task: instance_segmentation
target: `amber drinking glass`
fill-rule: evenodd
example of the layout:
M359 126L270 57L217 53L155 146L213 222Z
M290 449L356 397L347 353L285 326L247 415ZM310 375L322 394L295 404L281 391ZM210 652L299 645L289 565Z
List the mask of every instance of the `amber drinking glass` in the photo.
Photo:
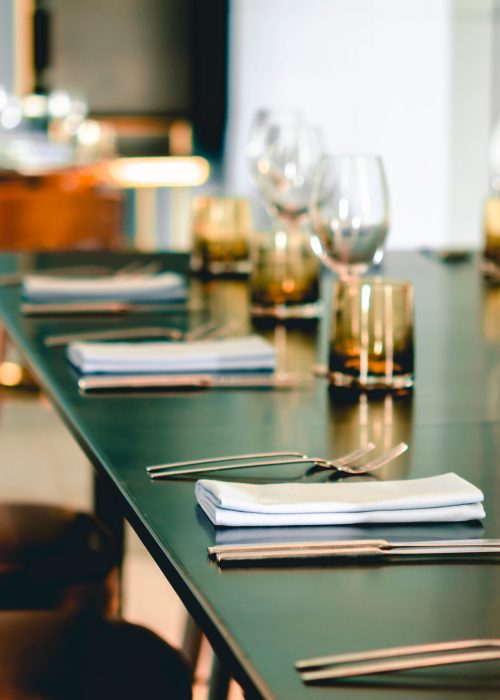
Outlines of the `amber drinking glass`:
M321 307L319 299L319 262L310 245L310 231L306 228L296 227L287 231L278 229L271 232L259 232L254 235L252 243L252 268L250 276L250 311L252 316L281 319L294 318L316 318L320 313Z
M413 311L413 292L411 284L404 281L367 277L337 280L334 290L334 313L329 352L329 378L332 385L346 387L358 387L363 389L394 390L409 389L413 386L414 376Z
M481 267L486 279L494 283L500 283L500 195L490 197L486 202L484 213L484 223L485 243L482 256Z
M219 196L200 196L193 199L192 210L193 251L191 261L191 266L194 271L215 275L237 273L248 273L250 269L249 247L252 228L250 205L246 198Z

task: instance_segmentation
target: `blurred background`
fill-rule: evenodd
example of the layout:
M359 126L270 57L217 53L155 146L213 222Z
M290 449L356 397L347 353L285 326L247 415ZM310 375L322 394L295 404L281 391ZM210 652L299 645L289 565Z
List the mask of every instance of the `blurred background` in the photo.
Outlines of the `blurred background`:
M323 127L330 152L377 152L384 158L391 197L391 225L388 248L479 248L482 243L482 211L494 173L489 162L489 141L500 107L498 80L500 61L500 3L496 0L313 0L123 0L72 2L61 0L0 0L0 83L8 95L49 94L60 91L86 106L86 119L97 122L102 134L112 135L113 154L122 157L197 155L207 159L211 170L202 190L255 197L247 172L245 146L253 114L260 108L300 109L310 121ZM172 232L172 209L182 218L186 203L161 183L155 192L142 192L136 200L127 196L125 223L128 237L143 247L190 248L189 233ZM84 138L91 141L93 132L91 127Z

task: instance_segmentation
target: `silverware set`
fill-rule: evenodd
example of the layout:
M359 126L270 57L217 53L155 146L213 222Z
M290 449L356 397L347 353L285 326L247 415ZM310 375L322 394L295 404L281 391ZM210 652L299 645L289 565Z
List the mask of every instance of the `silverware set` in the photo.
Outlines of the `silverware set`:
M36 270L31 274L53 277L61 277L70 276L87 277L102 276L115 277L146 275L152 275L161 271L161 265L154 261L144 264L139 261L134 261L121 268L114 270L108 267L97 265L86 265L63 267L48 268L41 270ZM15 272L0 273L0 286L11 286L21 284L27 273L15 271Z
M399 671L500 659L500 638L490 639L470 639L378 649L361 652L346 653L299 660L294 664L304 683L311 684L348 678Z
M164 303L149 303L118 301L97 301L93 302L43 302L37 303L25 302L21 303L20 308L22 314L28 316L43 316L48 315L52 316L69 315L120 315L150 313L179 313L200 312L205 310L204 306L193 302L189 303L180 302Z
M44 339L44 344L48 347L55 347L65 345L72 342L87 341L105 341L145 339L164 339L189 342L201 339L205 340L219 338L234 330L235 326L234 321L223 325L211 320L196 326L187 331L182 331L177 328L156 326L146 327L135 327L112 329L102 329L47 336Z
M208 389L256 389L289 390L304 385L304 379L292 373L284 373L268 374L264 373L252 374L241 373L239 374L222 374L218 375L206 374L168 374L100 375L80 377L78 381L79 390L83 393L110 391L133 391L189 389L203 390Z
M465 540L437 540L392 542L385 540L347 540L242 544L222 545L208 547L209 556L217 562L219 566L269 561L296 562L303 560L342 559L373 559L389 557L430 557L461 558L468 555L496 556L500 555L500 540L490 539L469 539Z
M190 474L274 466L292 464L309 464L318 469L333 469L339 472L352 475L360 475L377 470L397 457L408 449L408 444L401 442L374 459L360 466L355 466L357 462L375 449L375 445L371 443L354 451L332 460L315 457L311 457L299 452L272 452L237 455L150 466L145 468L152 480L164 479L169 477Z

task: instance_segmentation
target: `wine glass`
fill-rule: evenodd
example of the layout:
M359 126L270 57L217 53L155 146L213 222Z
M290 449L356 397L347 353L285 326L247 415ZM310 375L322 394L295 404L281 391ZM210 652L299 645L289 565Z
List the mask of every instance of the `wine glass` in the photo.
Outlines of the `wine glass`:
M323 155L315 172L310 211L312 226L315 234L312 240L313 249L326 267L342 277L356 277L365 272L373 265L381 262L389 226L388 189L382 159L375 155Z
M257 185L258 166L266 148L266 143L268 131L271 125L302 123L303 119L302 115L296 111L278 111L265 108L261 108L256 111L253 116L245 149L246 153L248 168L252 182Z
M252 182L255 184L257 179L258 163L264 149L266 133L269 123L271 112L266 109L258 109L255 113L252 119L246 147L246 153L248 168Z
M281 123L270 121L265 136L263 148L256 167L256 182L270 212L275 217L286 227L296 222L302 221L308 212L315 169L323 150L322 134L320 130L299 120L290 119Z
M275 223L272 232L255 237L251 283L251 315L268 316L282 318L316 317L320 312L319 297L319 263L311 247L308 214L314 172L323 148L320 130L292 117L279 121L270 119L266 130L260 155L257 159L255 168L256 182L267 208Z

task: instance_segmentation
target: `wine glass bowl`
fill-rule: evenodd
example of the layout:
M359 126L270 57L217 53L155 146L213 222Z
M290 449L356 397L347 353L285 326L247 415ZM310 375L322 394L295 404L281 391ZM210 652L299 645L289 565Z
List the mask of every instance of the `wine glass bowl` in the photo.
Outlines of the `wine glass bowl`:
M315 234L312 241L313 248L327 268L343 277L363 275L372 265L381 262L389 226L389 214L388 191L382 159L375 155L323 155L319 162L314 177L310 207L311 222Z
M251 180L255 184L257 180L258 168L258 163L264 149L265 145L266 132L268 127L271 113L266 109L260 109L255 112L252 121L245 150L246 154L248 168Z
M267 136L271 125L290 124L297 124L303 121L302 115L296 111L278 111L265 108L261 108L256 111L253 116L250 127L247 141L245 151L250 178L253 184L257 185L258 168L260 160L262 159L266 148Z
M297 120L289 120L283 123L269 123L262 152L256 164L256 182L271 214L282 221L294 222L305 218L309 208L314 172L322 151L322 139L320 130Z

